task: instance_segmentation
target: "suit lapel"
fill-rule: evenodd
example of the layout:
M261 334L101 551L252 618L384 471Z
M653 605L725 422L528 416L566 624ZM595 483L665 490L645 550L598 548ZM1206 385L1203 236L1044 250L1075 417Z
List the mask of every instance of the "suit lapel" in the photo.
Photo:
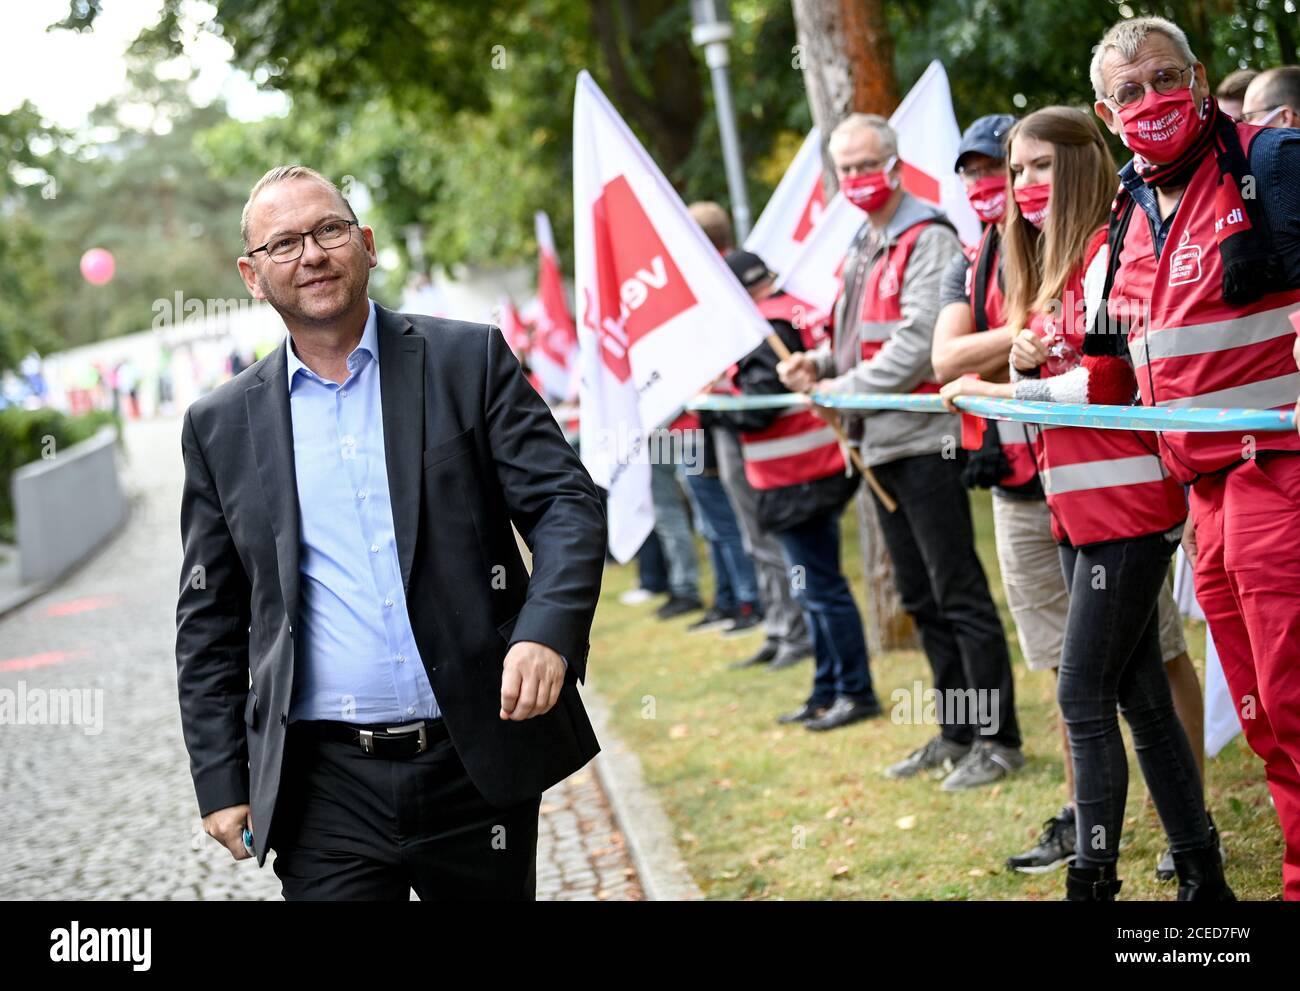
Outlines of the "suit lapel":
M274 533L280 583L287 614L292 624L297 618L299 587L299 516L292 428L286 370L288 335L259 372L259 381L248 387L245 393L246 407L258 475Z
M406 318L376 305L382 416L386 460L393 519L404 589L409 586L419 520L424 434L424 337L416 334Z

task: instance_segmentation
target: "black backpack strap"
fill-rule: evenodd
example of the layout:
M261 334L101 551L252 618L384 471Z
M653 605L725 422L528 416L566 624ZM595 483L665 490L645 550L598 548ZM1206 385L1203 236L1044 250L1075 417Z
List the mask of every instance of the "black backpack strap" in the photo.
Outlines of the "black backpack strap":
M988 318L985 306L989 281L997 251L999 234L996 225L992 225L981 242L979 252L975 262L975 271L973 285L973 310L976 332L986 332L989 326Z
M1129 227L1137 207L1136 202L1126 189L1121 188L1116 197L1108 227L1107 244L1108 251L1106 275L1101 300L1084 337L1083 350L1084 355L1121 357L1127 355L1127 328L1110 320L1108 303L1120 262L1120 257Z

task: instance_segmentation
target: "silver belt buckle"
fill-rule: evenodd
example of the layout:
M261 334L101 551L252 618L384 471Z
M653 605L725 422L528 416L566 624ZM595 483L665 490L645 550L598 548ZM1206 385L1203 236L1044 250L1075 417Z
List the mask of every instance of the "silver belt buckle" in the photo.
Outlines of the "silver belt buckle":
M418 748L417 753L425 752L428 748L427 735L427 722L422 720L416 723L386 728L387 732L394 735L403 735L418 732Z
M366 754L373 754L374 750L374 735L373 731L363 729L358 731L360 743L363 750Z

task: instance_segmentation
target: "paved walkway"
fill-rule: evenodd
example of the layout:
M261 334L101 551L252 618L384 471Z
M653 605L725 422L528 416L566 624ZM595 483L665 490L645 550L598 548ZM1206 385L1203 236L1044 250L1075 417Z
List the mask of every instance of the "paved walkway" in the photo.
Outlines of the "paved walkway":
M57 588L0 619L0 715L11 697L10 714L0 717L0 834L5 840L0 863L0 899L279 899L279 884L269 863L259 871L252 861L236 862L202 832L180 729L174 665L175 607L180 567L179 500L182 478L178 418L129 425L124 475L132 498L132 516L123 531L90 562ZM643 894L595 773L588 766L543 797L538 856L538 898L546 900L641 899ZM79 725L33 724L12 712L54 714L45 702L57 696L79 709Z

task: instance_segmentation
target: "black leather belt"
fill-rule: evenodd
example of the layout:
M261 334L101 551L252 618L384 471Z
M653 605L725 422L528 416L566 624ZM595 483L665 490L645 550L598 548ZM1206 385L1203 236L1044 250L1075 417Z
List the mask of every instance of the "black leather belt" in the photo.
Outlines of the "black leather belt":
M438 741L450 738L443 719L421 720L399 725L375 724L362 725L322 720L295 721L290 728L314 739L349 743L358 747L368 755L388 759L406 759L423 752Z

